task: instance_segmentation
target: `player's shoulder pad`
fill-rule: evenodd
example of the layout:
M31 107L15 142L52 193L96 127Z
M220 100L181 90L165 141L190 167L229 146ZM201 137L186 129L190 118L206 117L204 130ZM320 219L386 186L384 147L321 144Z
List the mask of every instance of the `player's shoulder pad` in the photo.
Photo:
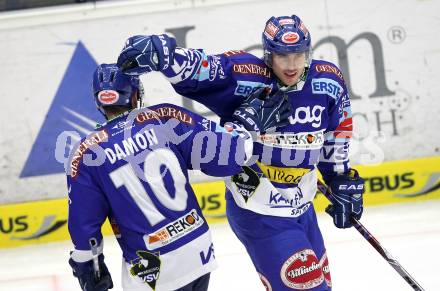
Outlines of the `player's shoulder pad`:
M317 60L313 59L311 64L309 73L311 74L313 78L330 78L340 82L345 83L345 81L342 73L340 69L334 64L330 62L322 60Z

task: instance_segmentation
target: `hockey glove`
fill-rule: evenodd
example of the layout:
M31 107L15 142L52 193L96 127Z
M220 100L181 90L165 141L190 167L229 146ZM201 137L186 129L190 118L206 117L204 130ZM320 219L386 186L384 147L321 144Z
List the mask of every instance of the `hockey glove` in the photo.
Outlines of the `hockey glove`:
M346 174L336 176L328 182L327 180L327 184L331 189L332 193L331 195L332 205L330 205L326 208L326 212L332 216L335 226L339 228L348 228L352 226L350 219L352 217L359 219L361 218L363 211L363 206L364 180L360 177L355 169L350 169L350 171Z
M161 71L168 68L173 62L173 57L176 46L176 41L175 39L164 34L160 35L155 35L143 36L139 35L130 37L127 41L117 60L117 65L121 68L123 72L129 75L138 75L154 71Z
M73 275L78 278L80 286L83 291L106 291L113 288L113 283L109 272L104 262L104 255L100 254L98 258L99 262L100 272L100 278L95 278L95 273L93 268L93 264L92 260L81 263L76 262L71 258L69 259L69 263L73 270Z
M233 119L244 126L249 131L254 131L262 133L265 133L269 128L280 127L288 124L288 119L292 112L290 104L282 91L279 91L272 96L267 96L270 90L267 86L259 89L246 98L244 102L237 108L233 114Z

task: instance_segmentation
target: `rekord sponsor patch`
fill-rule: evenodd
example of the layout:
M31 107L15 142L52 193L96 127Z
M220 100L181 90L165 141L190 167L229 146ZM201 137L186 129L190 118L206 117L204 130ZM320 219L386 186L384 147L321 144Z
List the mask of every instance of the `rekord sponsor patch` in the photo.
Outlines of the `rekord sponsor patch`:
M337 82L331 79L325 78L314 78L316 79L312 79L312 92L315 94L326 94L331 97L337 100L341 97L344 92L344 90L341 85Z
M290 149L303 150L320 149L324 142L324 131L318 131L316 132L288 133L283 133L267 134L259 136L258 142L271 147L283 148Z
M196 210L192 208L192 210L181 217L159 229L153 233L144 236L144 240L148 249L153 250L165 246L190 233L198 228L204 224L204 220L202 216L198 214Z
M237 81L237 86L235 90L234 95L247 97L248 96L252 93L256 91L258 89L264 87L268 87L268 85L264 83L259 82L247 81Z
M97 63L82 42L78 42L50 107L47 113L21 172L20 178L62 173L64 172L64 168L63 164L57 161L54 154L57 138L63 131L72 131L78 133L80 137L84 137L90 134L94 129L97 122L104 122L103 116L96 110L96 106L91 94L90 84L87 78L92 78L93 73L97 66ZM75 143L79 141L78 135L71 135L68 146L71 150Z

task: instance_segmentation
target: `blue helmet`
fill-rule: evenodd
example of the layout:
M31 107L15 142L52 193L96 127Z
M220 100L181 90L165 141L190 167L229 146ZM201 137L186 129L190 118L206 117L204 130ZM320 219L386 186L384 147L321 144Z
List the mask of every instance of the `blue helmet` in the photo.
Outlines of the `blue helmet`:
M274 53L284 54L293 53L300 53L304 52L309 53L311 49L311 37L309 32L299 17L295 15L290 16L284 16L276 17L272 16L266 23L265 29L262 34L262 38L264 53L264 59L267 65L270 66L272 61L271 54Z
M134 94L137 94L138 100L142 101L143 95L143 88L138 76L130 76L125 74L114 64L101 64L96 69L93 76L93 91L94 99L99 111L106 116L104 109L104 107L117 106L122 106L131 109L132 107L132 99Z

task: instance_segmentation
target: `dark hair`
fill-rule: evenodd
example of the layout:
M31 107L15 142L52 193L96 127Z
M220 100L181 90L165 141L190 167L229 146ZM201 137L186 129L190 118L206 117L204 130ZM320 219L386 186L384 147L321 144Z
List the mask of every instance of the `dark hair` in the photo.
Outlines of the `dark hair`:
M118 115L123 113L131 109L131 107L123 106L107 106L103 108L105 110L107 117L109 114L114 115Z

